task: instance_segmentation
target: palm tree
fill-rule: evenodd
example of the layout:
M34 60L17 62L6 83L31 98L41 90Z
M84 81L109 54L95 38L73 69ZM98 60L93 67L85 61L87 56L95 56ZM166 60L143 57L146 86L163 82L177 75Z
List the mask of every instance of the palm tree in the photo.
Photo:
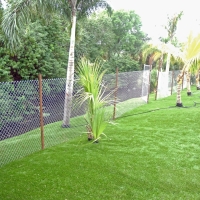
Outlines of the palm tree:
M183 12L182 10L179 14L175 15L172 18L168 18L168 22L167 26L165 26L166 31L167 29L168 35L168 40L171 45L174 38L177 28L178 21L180 20L183 14ZM170 59L171 55L169 51L167 57L166 69L166 72L169 72L170 64Z
M187 41L185 45L182 53L180 56L180 57L183 61L184 62L184 66L180 74L178 75L177 80L177 95L176 106L180 107L184 106L182 105L181 96L181 89L184 73L188 74L187 75L188 84L190 85L189 72L190 69L194 63L194 62L198 62L200 59L200 34L196 35L198 36L194 36L193 37L192 32L189 36ZM190 92L192 91L187 91Z
M94 11L99 8L106 8L111 12L111 8L105 0L30 0L14 0L7 8L5 11L2 24L2 27L9 40L8 45L13 49L15 49L17 45L20 41L19 34L23 28L25 24L29 23L34 16L39 15L46 19L47 19L51 16L50 13L55 12L62 16L62 17L66 16L69 20L70 17L72 25L71 30L70 44L68 61L66 81L66 87L64 107L63 127L69 127L70 123L71 108L72 104L72 100L74 77L74 53L75 43L76 21L76 17L86 16L90 14Z
M144 45L143 56L143 61L145 61L148 57L149 59L149 64L152 64L154 60L155 61L159 59L159 62L158 71L161 71L162 66L163 62L163 56L169 53L175 58L179 56L179 49L168 43L164 43L166 42L162 39L161 41L153 44L149 44L145 46ZM160 82L159 80L163 78L159 76L159 72L158 74L156 86L156 94L155 98L157 99L158 82ZM165 97L167 92L168 94L168 79L167 77L166 85L166 89L164 90L162 90L162 95L165 95Z
M163 52L154 45L152 44L147 44L143 46L142 53L142 59L143 63L145 63L152 66L153 63L158 60L163 56Z
M191 86L190 79L191 81L191 76L192 72L194 74L196 71L196 77L197 75L196 83L198 79L198 74L197 72L199 71L198 66L198 62L195 61L191 64L190 68L188 68L186 69L184 75L185 73L186 78L187 88L187 95L190 96L191 96L192 92L191 94ZM197 87L198 89L198 85L197 83Z

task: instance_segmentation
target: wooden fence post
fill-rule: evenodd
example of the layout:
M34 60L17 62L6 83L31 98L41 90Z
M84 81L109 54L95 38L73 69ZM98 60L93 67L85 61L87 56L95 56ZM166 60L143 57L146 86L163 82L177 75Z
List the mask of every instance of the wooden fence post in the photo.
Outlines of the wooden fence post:
M116 117L116 105L117 97L118 83L118 68L116 68L116 83L115 87L114 100L114 104L113 117L113 121Z
M40 111L40 122L41 138L41 148L43 151L44 147L44 125L43 114L43 110L42 95L42 75L40 74L38 75L39 83L39 95Z

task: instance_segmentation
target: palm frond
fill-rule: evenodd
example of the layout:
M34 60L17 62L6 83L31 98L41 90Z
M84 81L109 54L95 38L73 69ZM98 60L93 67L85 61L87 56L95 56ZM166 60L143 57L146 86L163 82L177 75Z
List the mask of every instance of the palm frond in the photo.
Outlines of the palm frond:
M196 60L191 64L190 68L190 72L194 74L198 71L199 71L200 67L200 60Z
M2 28L5 34L9 40L8 47L12 48L10 49L15 49L16 47L20 42L20 33L23 29L26 24L28 24L35 15L40 15L47 16L47 13L51 13L52 11L57 10L61 6L58 0L15 0L13 3L8 5L4 12L2 24Z
M79 15L84 16L82 15L87 15L87 16L89 15L100 8L102 9L106 9L110 14L112 13L112 9L111 7L106 0L86 0L88 1L82 0L77 0L77 3L76 8L78 12Z
M200 34L199 34L195 36L194 37L192 33L190 33L190 34L187 41L184 46L182 55L182 59L185 64L183 71L184 70L189 70L189 69L194 63L199 61L200 59Z

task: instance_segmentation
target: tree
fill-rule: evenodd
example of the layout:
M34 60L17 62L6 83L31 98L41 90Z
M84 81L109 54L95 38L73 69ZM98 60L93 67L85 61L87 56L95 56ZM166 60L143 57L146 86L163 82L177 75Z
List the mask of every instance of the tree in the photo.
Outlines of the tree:
M4 44L0 49L0 64L1 68L6 69L12 80L17 81L31 79L37 79L39 73L42 73L43 78L50 78L65 77L66 73L66 66L67 62L66 53L66 40L67 42L66 34L63 34L63 28L61 25L62 21L55 15L51 22L51 26L45 25L42 21L38 19L26 26L26 32L21 36L21 42L16 49L15 52L11 52ZM2 75L0 81L4 81Z
M177 93L176 106L180 107L184 106L182 105L181 96L181 89L182 85L183 77L185 73L189 76L189 73L188 73L191 67L194 63L194 62L198 62L200 59L200 34L199 34L195 36L194 37L192 33L189 36L187 41L184 46L182 53L180 54L180 58L183 60L184 64L184 66L180 74L178 75L177 80ZM188 80L188 77L187 78Z
M1 27L0 28L0 60L2 60L2 62L1 64L1 61L0 63L0 82L9 81L11 78L9 74L9 69L7 69L2 63L7 63L5 62L7 62L8 58L6 57L2 57L2 53L3 55L6 51L5 47L4 42L5 39L4 34ZM0 3L0 23L1 25L3 13L4 9L3 11L1 0Z
M84 52L83 53L86 58L93 62L98 58L103 60L105 61L109 60L113 51L115 47L115 36L114 32L113 34L111 17L105 12L101 12L99 13L95 13L88 18L88 20L84 22L82 26L84 34L83 35L83 39L81 43L86 47Z
M138 15L132 11L131 12L119 11L113 11L111 16L104 12L96 13L89 18L83 25L84 37L83 35L82 45L85 47L83 55L92 61L94 61L97 57L105 61L104 68L108 71L105 73L111 73L115 72L117 66L121 72L126 71L140 70L140 54L141 46L146 42L147 38L146 34L141 31L141 23L140 19ZM84 42L87 41L87 43Z
M175 15L174 16L170 18L168 16L168 22L167 26L165 26L166 31L167 29L168 35L168 39L170 44L174 43L173 42L173 41L177 28L178 21L180 20L183 14L183 12L182 10L179 14ZM166 67L166 72L169 72L170 64L170 58L171 54L169 53L168 52Z
M136 62L138 62L138 66L134 66L137 67L139 71L140 62L139 64L140 54L140 53L142 46L145 42L149 40L149 39L146 34L141 31L142 24L139 16L133 11L126 12L124 11L115 11L111 17L113 26L113 31L115 34L115 52L113 56L113 60L115 60L117 55L117 57L127 56L126 57L126 58L130 57Z
M166 43L161 41L162 42L155 43L153 44L149 43L143 46L143 62L148 63L146 64L152 65L154 61L160 60L159 61L159 67L157 68L161 69L164 58L166 54L169 54L173 56L173 58L177 58L178 57L180 52L179 48L174 47L173 45L169 44Z
M67 18L71 17L71 24L72 22L71 32L69 52L67 72L66 83L66 87L64 108L63 127L69 127L70 123L70 119L72 99L73 88L74 78L74 56L75 38L76 22L77 12L79 16L86 16L98 8L101 7L110 9L109 5L103 0L60 0L35 0L31 1L27 0L14 0L8 7L5 12L2 24L3 29L5 33L9 39L9 46L16 49L16 45L20 42L19 34L25 24L29 23L30 20L38 14L45 19L48 19L51 15L52 12L56 12L62 16L66 16Z
M161 71L163 61L166 54L170 53L175 58L177 58L179 55L179 49L170 44L167 44L161 41L161 42L156 43L152 44L149 44L144 47L143 55L144 59L148 58L149 60L149 64L152 64L154 60L158 60L159 58L159 62L158 71ZM168 72L164 72L160 74L159 73L157 79L157 83L154 82L154 85L157 87L156 92L156 97L157 95L158 85L160 88L160 84L162 81L162 83L165 87L164 86L160 92L161 97L162 96L168 96ZM152 72L154 75L155 76L155 72ZM159 82L159 86L158 84Z
M152 66L154 62L158 60L162 60L164 58L160 58L163 57L163 53L162 50L159 49L154 45L150 43L147 44L145 44L142 49L142 57L143 63L147 64Z

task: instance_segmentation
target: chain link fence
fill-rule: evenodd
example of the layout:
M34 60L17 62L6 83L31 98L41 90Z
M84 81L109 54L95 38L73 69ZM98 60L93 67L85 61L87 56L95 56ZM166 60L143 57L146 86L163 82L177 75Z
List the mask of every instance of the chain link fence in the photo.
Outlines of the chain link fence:
M10 162L24 157L34 152L41 150L40 110L39 97L39 84L38 80L28 80L30 81L4 82L0 83L0 163L0 167ZM44 132L44 148L46 148L65 142L86 132L84 116L86 109L84 105L77 108L76 104L74 103L73 104L70 122L70 128L62 128L62 124L66 79L42 79L43 112ZM113 99L114 105L107 106L110 114L114 119L122 115L126 112L147 102L149 83L149 70L144 71L128 72L104 75L104 81L107 86L106 93L113 91L111 98ZM76 101L76 93L80 88L80 87L75 80L74 87L74 93L73 102Z
M0 167L10 162L24 157L34 152L41 150L40 108L39 91L39 80L28 80L30 81L6 82L0 83ZM65 142L86 132L84 116L86 109L84 104L80 107L76 107L76 95L75 95L80 88L76 81L74 82L73 103L70 122L70 128L62 128L62 122L64 106L65 89L66 79L46 79L42 80L42 94L43 98L42 102L44 129L44 148L46 148ZM108 106L108 111L113 118L114 119L121 116L128 111L141 105L147 103L150 89L149 81L150 75L150 70L145 70L143 71L137 71L112 74L108 74L104 76L104 80L106 87L105 95L113 91L110 97L114 103ZM176 91L176 78L180 71L169 72L168 81L168 96ZM183 88L186 88L186 77L183 83ZM163 79L161 75L159 84L162 85ZM162 90L158 90L159 93Z
M157 73L156 78L154 81L157 81L157 89L153 88L157 93L157 99L166 97L171 95L177 91L177 79L176 81L178 74L179 76L180 70L175 70L177 71L169 71L169 73L165 72L155 72ZM184 77L182 87L183 89L186 88L187 84L186 76L184 74ZM155 88L155 84L156 83L152 84Z

